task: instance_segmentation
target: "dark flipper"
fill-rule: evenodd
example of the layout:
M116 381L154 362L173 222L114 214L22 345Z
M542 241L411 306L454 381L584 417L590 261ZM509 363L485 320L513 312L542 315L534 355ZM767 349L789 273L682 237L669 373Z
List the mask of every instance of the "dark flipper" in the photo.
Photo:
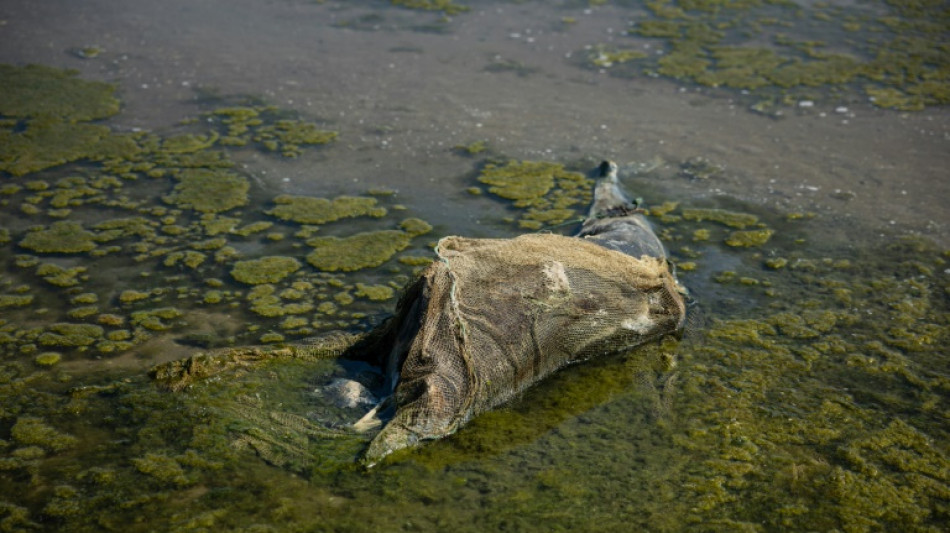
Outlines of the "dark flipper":
M666 254L662 244L653 231L652 227L643 215L638 205L631 201L621 187L617 175L617 164L605 160L599 167L600 176L595 187L593 203L587 218L576 236L587 239L607 248L618 251L637 258L647 255L652 257L665 258Z

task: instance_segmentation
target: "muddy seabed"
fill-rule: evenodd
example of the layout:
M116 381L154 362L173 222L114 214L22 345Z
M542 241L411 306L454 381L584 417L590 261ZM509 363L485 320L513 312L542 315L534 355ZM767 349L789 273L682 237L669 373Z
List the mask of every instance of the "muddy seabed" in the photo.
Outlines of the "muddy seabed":
M286 155L248 145L227 152L251 191L238 209L244 229L258 221L276 224L235 237L224 232L231 255L187 267L188 255L131 263L118 250L105 258L23 249L26 229L90 215L23 211L26 195L75 171L92 177L99 163L80 160L0 180L25 186L1 206L4 297L36 296L3 308L4 345L0 390L0 531L221 531L536 530L657 531L876 530L937 531L950 520L949 289L950 110L940 105L913 111L876 107L859 88L789 90L764 112L758 92L709 87L661 76L625 73L591 60L593 50L615 45L653 55L665 44L622 35L648 8L635 2L470 2L468 12L412 10L380 1L93 1L7 2L0 7L0 63L76 69L80 80L114 83L122 111L101 122L118 134L198 134L215 109L264 104L338 135L333 141ZM646 201L681 273L703 310L693 335L634 354L569 369L507 408L481 417L454 437L402 455L368 473L354 464L363 438L332 438L319 427L359 414L322 411L315 390L348 370L335 361L277 363L228 380L196 384L179 394L157 389L145 374L150 367L211 346L289 341L338 328L367 328L384 314L436 239L445 235L510 236L562 218L524 211L562 207L578 216L584 209L582 195L559 205L558 178L546 199L512 206L516 198L484 180L487 168L518 170L517 161L550 162L583 173L603 159L617 160L627 187ZM343 275L308 255L317 235L345 236L373 229L407 243L401 260L368 262ZM308 223L274 218L280 197L368 196L389 213L377 223L364 213L299 236ZM52 339L75 333L62 323L103 324L112 341L135 344L117 352ZM289 274L242 284L234 261L291 255ZM44 285L37 265L45 262L68 268L90 266L89 278ZM171 212L148 211L187 236L200 217L169 200ZM279 293L288 306L317 286L313 317L261 304ZM122 187L143 185L160 207L172 186L142 176ZM209 223L194 235L213 241ZM120 288L99 268L114 268Z

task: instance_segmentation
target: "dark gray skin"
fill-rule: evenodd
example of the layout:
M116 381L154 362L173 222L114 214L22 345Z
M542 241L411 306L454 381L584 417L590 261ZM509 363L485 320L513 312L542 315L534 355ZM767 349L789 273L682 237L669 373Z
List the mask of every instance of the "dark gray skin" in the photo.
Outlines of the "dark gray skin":
M576 236L592 241L606 248L618 251L636 258L646 256L666 258L665 248L655 234L649 222L621 188L617 175L618 166L614 162L604 161L598 169L599 179L595 186L593 202L587 217Z

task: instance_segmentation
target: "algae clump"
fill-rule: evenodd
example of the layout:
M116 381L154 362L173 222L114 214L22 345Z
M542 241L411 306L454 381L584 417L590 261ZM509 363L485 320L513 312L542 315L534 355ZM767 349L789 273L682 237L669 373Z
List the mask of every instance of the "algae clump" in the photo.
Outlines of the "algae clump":
M369 216L377 218L384 216L387 212L385 208L377 206L377 199L370 197L341 196L331 200L323 198L285 195L279 195L274 200L276 207L266 213L282 220L288 220L303 224L323 224L345 218L361 216Z
M241 261L236 262L230 273L237 281L252 285L278 282L301 268L301 263L292 257L272 256L253 260Z
M556 163L532 161L510 161L504 165L487 164L477 179L481 182L490 185L488 191L500 197L512 200L515 207L528 209L518 222L520 228L539 229L545 225L554 226L564 223L578 215L577 207L589 205L591 181L581 173L566 170L562 164Z
M730 246L737 247L749 247L760 246L769 241L775 231L768 229L757 230L737 231L733 232L726 238L725 243Z
M356 296L363 297L373 301L383 301L391 299L395 293L391 287L384 285L369 285L361 283L356 283Z
M96 325L79 323L56 323L48 326L48 330L42 333L37 339L40 345L47 346L78 347L90 346L102 338L104 331L102 327Z
M86 159L97 161L112 158L133 156L140 150L129 136L114 134L108 127L85 123L64 122L46 117L28 120L26 128L21 131L0 128L0 169L17 176L23 175L66 163Z
M699 222L708 220L722 224L726 226L738 229L743 229L747 227L758 223L758 217L754 215L745 213L741 213L720 209L687 208L682 210L682 215L684 219Z
M160 454L150 453L146 453L143 457L133 458L132 462L138 471L155 479L163 483L178 486L185 486L190 484L194 481L188 477L181 465L176 458Z
M34 362L38 365L48 367L56 365L61 359L61 354L54 352L44 352L39 354L34 358Z
M513 161L501 166L490 164L484 168L478 178L480 182L490 185L489 191L503 198L519 201L526 201L542 197L549 192L555 183L555 177L559 174L565 172L563 166L557 163L526 161L519 162Z
M216 213L225 211L247 204L250 185L247 179L230 171L219 169L192 168L182 170L177 176L178 182L170 194L164 198L165 202L179 207L190 208L203 213Z
M69 221L60 221L52 223L48 228L29 232L25 236L19 243L21 247L29 249L39 253L63 253L67 254L87 252L93 250L97 245L95 241L96 235L84 229L80 223Z
M396 230L383 230L383 231L359 233L345 238L331 237L315 237L305 242L314 248L307 256L307 261L316 268L326 271L353 271L381 265L397 253L410 245L411 235L407 232Z
M62 70L40 65L30 65L22 67L0 64L0 115L15 117L51 116L68 120L85 121L106 118L119 112L119 102L114 96L115 86L106 83L81 80L76 77L78 71Z
M468 11L470 8L464 5L455 3L451 0L391 0L391 4L412 9L432 11L441 11L446 15L454 15Z
M71 448L78 443L78 439L71 435L63 433L48 425L39 417L24 416L17 419L10 431L11 436L18 444L39 446L52 451L60 451Z
M409 218L400 223L400 228L413 237L423 235L428 233L433 229L432 226L423 220L418 218Z

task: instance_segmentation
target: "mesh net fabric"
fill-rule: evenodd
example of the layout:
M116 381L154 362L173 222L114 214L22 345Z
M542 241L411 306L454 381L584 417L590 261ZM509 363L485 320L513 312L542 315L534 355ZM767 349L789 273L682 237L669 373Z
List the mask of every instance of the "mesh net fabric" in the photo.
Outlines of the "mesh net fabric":
M578 238L549 234L531 234L512 239L472 239L446 236L436 247L438 258L405 294L394 317L356 348L399 375L393 398L396 413L369 445L365 459L369 463L424 439L440 438L452 433L474 416L506 401L559 368L595 356L624 350L678 330L686 312L677 282L663 259L646 256L635 258Z
M685 308L681 290L664 259L645 255L637 259L586 239L550 234L530 234L511 239L472 239L446 236L436 247L438 257L402 295L393 316L367 334L334 333L291 345L230 348L196 354L187 359L154 366L150 374L163 386L178 391L198 381L226 372L251 371L278 360L315 361L338 357L367 361L383 369L393 395L376 409L393 411L392 417L374 437L364 455L364 463L372 465L393 451L451 434L476 415L505 402L563 366L593 357L623 351L678 330L684 321Z

